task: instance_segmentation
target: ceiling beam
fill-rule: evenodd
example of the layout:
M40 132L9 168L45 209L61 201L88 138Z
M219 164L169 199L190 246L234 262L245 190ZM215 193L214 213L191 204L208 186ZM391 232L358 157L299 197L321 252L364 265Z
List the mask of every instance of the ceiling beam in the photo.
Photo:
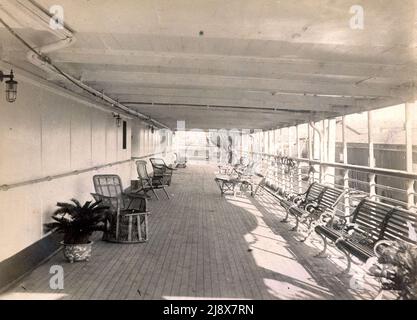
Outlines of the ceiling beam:
M364 83L356 84L338 83L334 81L323 82L296 80L278 79L251 78L184 74L167 74L136 72L126 72L106 71L87 71L82 74L82 81L86 82L101 83L117 83L135 84L145 86L158 86L190 88L229 89L254 90L284 93L301 93L323 95L330 95L354 97L387 97L396 96L399 94L398 90L387 85L369 84Z
M134 67L136 71L153 72L157 70L164 72L172 72L198 74L250 77L257 77L278 79L284 75L298 75L303 76L307 75L335 77L340 78L344 76L352 78L384 78L396 81L409 81L417 79L417 64L409 64L393 65L377 63L357 63L320 59L272 58L201 54L200 55L174 52L155 52L123 50L111 50L72 49L60 52L53 55L54 61L60 63L83 64L88 69L92 69L116 66Z
M274 106L281 105L290 106L296 109L310 108L313 106L318 110L333 110L339 106L351 106L355 105L360 101L372 101L372 99L365 99L365 100L348 97L319 96L299 94L282 94L274 92L260 91L247 91L235 89L204 89L162 88L154 87L146 88L135 86L130 86L113 84L109 84L100 88L110 95L118 96L120 101L136 100L141 99L151 102L158 102L158 99L163 98L183 99L184 103L188 103L186 99L211 99L228 101L219 104L230 104L231 100L240 105L261 106ZM210 101L204 104L212 104Z
M200 110L211 111L239 112L240 113L250 112L257 113L266 113L272 115L277 115L281 116L283 115L289 118L296 119L300 117L305 117L307 118L313 115L320 115L320 117L326 117L335 116L339 115L335 112L326 111L304 110L278 109L269 108L253 107L232 106L226 105L183 104L179 103L163 103L151 104L144 102L123 102L126 106L145 107L152 107L153 109L162 108L167 108L173 109L174 115L177 108L184 108Z
M130 106L141 112L146 112L152 116L156 117L171 127L175 127L177 120L185 120L188 126L203 128L230 128L234 127L245 128L273 128L278 126L293 125L300 122L316 121L319 117L278 113L274 114L263 112L255 112L250 110L238 111L220 108L214 109L205 109L197 106L193 107L189 106L185 107L175 107L175 113L172 106L159 107L151 106Z
M324 114L328 113L345 112L352 106L334 106L321 104L321 105L316 104L288 103L281 103L258 100L226 99L205 98L193 97L157 96L129 95L117 95L120 102L127 105L130 104L140 104L138 103L154 105L160 104L185 105L218 106L223 106L258 109L259 110L264 109L268 109L271 111L278 110L290 110L294 112L320 112Z

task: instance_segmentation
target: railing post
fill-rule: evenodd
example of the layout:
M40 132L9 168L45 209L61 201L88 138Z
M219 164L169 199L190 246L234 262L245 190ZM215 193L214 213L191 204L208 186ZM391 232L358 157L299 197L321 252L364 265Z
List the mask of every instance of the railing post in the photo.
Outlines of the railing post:
M415 103L405 103L405 122L406 144L406 171L412 173L413 171L413 148L412 125L412 110L414 106L415 108ZM407 180L407 205L408 209L415 208L415 191L414 185L415 181L410 179L411 180Z
M349 174L350 170L346 169L344 170L343 183L345 193L344 200L344 209L345 215L349 215L350 213L350 203L349 182ZM343 164L347 164L348 160L347 153L346 129L346 116L342 116L342 132L343 154Z
M415 206L415 191L414 187L415 181L410 179L411 180L407 180L407 208L410 209L414 208L414 210L416 209Z
M369 155L368 153L369 158L368 162L370 168L374 168L375 166L374 147L373 138L373 112L368 110L367 115L368 135ZM370 198L374 200L376 200L376 175L372 172L369 177L370 194Z
M317 144L318 147L318 153L319 153L318 157L319 163L320 161L319 168L319 182L322 183L323 181L323 166L321 162L323 161L323 157L322 140L322 131L312 122L311 121L311 126L316 133L318 138L318 143L315 142L317 141L314 141L313 147L315 148Z
M278 147L277 149L279 139L278 138L279 131L280 130L276 129L274 131L274 139L273 154L276 156L278 152ZM278 171L279 169L277 161L276 162L274 157L274 165L275 163L274 170L274 176L277 189L279 186L279 182Z
M289 165L287 168L288 172L288 177L290 185L290 192L294 192L294 170L291 169ZM293 145L292 140L292 132L291 127L288 127L288 158L291 158L292 154L292 149Z
M301 169L300 164L301 163L297 162L297 174L298 188L298 192L301 193L302 191L302 184ZM297 158L301 158L301 153L299 139L299 125L296 125L296 140L297 154Z
M314 172L311 171L311 168L315 169L314 168L310 161L313 159L313 149L312 136L313 136L311 133L312 128L310 123L308 123L308 131L307 129L308 137L308 149L309 169L308 173L309 177L308 178L310 183L313 183L314 181Z

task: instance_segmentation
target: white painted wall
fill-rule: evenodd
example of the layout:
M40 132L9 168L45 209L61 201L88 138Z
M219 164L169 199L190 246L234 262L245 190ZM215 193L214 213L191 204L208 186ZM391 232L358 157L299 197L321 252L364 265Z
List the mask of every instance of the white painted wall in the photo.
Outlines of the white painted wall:
M128 120L127 149L122 150L122 127L118 128L111 113L94 108L88 102L84 103L63 93L48 89L20 76L17 101L12 104L5 102L3 89L0 94L0 185L16 183L29 180L129 159L132 157L131 139L132 120ZM67 201L74 197L82 201L91 199L90 192L93 192L92 175L100 173L115 173L121 175L125 187L129 185L132 174L131 162L104 169L21 187L14 188L7 191L0 191L0 261L13 255L43 237L43 224L49 220L57 201ZM145 148L140 144L135 146L135 153L144 153Z

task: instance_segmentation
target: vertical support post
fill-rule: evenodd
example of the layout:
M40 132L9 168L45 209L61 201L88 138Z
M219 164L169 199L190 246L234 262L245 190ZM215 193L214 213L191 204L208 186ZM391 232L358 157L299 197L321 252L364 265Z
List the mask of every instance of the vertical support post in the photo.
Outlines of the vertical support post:
M295 125L294 127L290 127L288 128L289 142L289 152L288 156L291 158L293 158L293 151L294 143L293 138L296 138L294 137ZM289 167L290 190L290 192L292 192L293 194L295 186L294 185L296 180L294 175L295 173L293 169L292 171Z
M311 133L312 128L310 123L308 123L308 159L311 161L313 159L313 141L312 143L313 136L312 131ZM311 183L314 182L314 172L312 175L312 180L310 181ZM311 162L309 162L309 166L312 167L312 166ZM309 170L308 174L310 175L310 167Z
M321 126L320 145L321 149L320 156L320 181L322 183L326 183L326 179L327 167L322 163L327 161L327 153L326 132L326 128L325 124L326 120L321 120Z
M369 155L369 167L374 169L375 165L374 149L373 134L373 112L368 110L367 115L368 135ZM371 172L369 181L370 189L370 198L374 200L376 200L376 176L373 172L372 174Z
M281 175L281 181L283 181L283 191L286 191L287 189L287 180L285 174L285 169L283 165L281 165L281 171L280 169ZM284 150L285 151L284 145L284 141L282 137L283 137L282 134L284 130L284 128L282 128L280 129L281 139L281 145L280 152L281 156L285 156Z
M268 183L271 185L271 181L270 176L271 178L270 171L270 166L271 160L270 156L271 138L271 130L268 130L267 133L267 140L266 151L267 157L266 155L267 162L266 164L267 166L265 170Z
M311 127L313 128L314 132L313 136L314 140L313 149L313 155L316 159L315 154L316 156L316 151L318 151L318 157L317 157L320 163L319 166L319 182L322 182L322 166L321 162L323 161L322 154L323 156L322 143L322 131L313 123L315 122L311 122Z
M270 172L271 182L274 188L275 188L275 166L273 152L274 148L275 132L272 128L269 132L270 136L269 155L270 153L270 166L269 168Z
M312 160L313 156L313 152L312 147L313 143L312 142L311 125L312 124L308 123L308 159L311 160Z
M281 146L282 142L281 129L277 129L277 138L279 138L275 141L277 141L276 154L279 156L281 156ZM277 177L278 187L281 187L282 189L282 182L281 169L279 159L277 162L277 170L276 168L277 173Z
M302 181L301 176L302 172L301 171L300 163L297 159L297 173L298 189L298 193L301 193L302 191ZM300 138L299 133L299 125L296 125L296 139L297 157L298 159L301 158L301 152L300 147L301 147L299 142Z
M345 192L344 201L344 207L345 215L349 215L350 213L350 204L349 183L349 169L345 169L344 172L343 180L343 184ZM347 153L346 129L346 116L342 116L342 133L343 155L343 164L347 164L348 160Z
M254 157L253 155L255 139L255 133L251 134L249 134L249 141L248 139L249 147L250 157L251 161L254 161Z
M268 143L268 131L263 131L263 146L264 144L263 153L265 154L267 153Z
M269 130L268 133L268 144L267 153L270 154L271 154L272 138L272 130Z
M412 110L414 106L415 108L415 103L405 103L405 122L406 144L406 171L412 173L413 171L413 147L412 124ZM407 182L407 208L410 209L415 208L415 202L414 185L415 181L410 178Z

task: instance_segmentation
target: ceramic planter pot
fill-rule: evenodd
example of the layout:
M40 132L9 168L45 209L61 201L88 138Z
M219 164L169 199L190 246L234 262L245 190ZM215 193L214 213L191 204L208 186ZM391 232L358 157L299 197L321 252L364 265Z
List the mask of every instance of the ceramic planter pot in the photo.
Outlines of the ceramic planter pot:
M92 246L93 242L91 241L85 244L65 244L62 240L61 244L63 245L63 253L65 258L71 263L81 261L87 261L90 259L91 255Z

